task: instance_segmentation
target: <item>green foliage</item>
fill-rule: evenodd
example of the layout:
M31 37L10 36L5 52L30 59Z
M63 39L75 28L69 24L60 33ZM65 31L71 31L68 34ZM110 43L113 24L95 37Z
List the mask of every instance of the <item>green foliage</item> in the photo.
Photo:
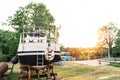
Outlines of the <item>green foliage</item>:
M109 64L110 66L119 67L120 67L120 64Z
M19 38L15 37L17 36L17 33L13 32L0 30L0 50L2 54L5 54L1 56L1 60L3 56L3 60L4 59L4 55L6 55L7 55L7 61L11 59L13 55L14 56L15 54L16 56L18 43L19 42ZM9 59L9 57L10 57L10 58ZM12 55L12 56L11 56L11 55ZM6 57L6 56L5 56L5 57Z
M7 55L2 55L4 54L0 53L0 62L6 62L7 60Z
M7 55L1 55L0 58L0 62L6 62L7 60Z
M117 34L117 38L115 42L115 45L113 49L113 54L114 52L113 56L115 57L119 57L120 55L120 29L119 29Z
M16 31L17 30L18 32L22 32L22 28L24 27L26 31L28 30L32 30L33 28L35 29L37 28L38 30L38 28L47 30L50 28L48 27L55 28L54 23L55 19L54 18L46 7L43 3L31 3L29 4L28 5L24 7L20 7L16 12L14 15L15 16L10 16L8 20L9 21L9 25L12 25ZM54 31L52 28L51 31Z
M60 47L60 51L63 52L65 51L65 48L62 44Z

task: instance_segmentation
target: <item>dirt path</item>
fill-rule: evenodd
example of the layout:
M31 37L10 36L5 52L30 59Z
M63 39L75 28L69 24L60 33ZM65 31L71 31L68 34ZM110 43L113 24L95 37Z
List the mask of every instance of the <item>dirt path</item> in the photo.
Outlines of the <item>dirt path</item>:
M103 61L96 59L98 60L86 60L78 61L74 61L72 62L83 64L94 66L104 66L108 64L108 62L101 62Z
M100 77L97 79L100 80L107 79L111 77L115 77L120 76L120 74L113 74L113 75Z

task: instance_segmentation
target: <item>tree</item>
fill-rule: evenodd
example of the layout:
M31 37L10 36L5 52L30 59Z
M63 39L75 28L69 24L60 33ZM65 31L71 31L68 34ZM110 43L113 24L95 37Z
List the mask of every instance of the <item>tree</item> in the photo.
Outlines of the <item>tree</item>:
M119 28L117 35L116 34L117 38L115 42L115 45L113 49L114 55L112 55L116 57L120 56L120 30Z
M98 44L97 42L98 46L108 48L108 55L109 59L111 54L112 56L112 49L116 40L117 37L116 36L118 30L117 25L112 22L111 21L108 25L104 26L103 26L99 29L97 33L98 35Z
M65 52L65 48L61 43L60 50L61 52Z
M36 29L36 28L43 29L44 27L44 30L48 30L50 27L51 29L49 30L53 31L54 31L55 26L54 23L55 19L54 18L51 14L47 8L46 10L46 6L42 3L37 3L39 4L35 3L31 3L26 6L24 7L19 7L19 11L18 9L15 14L13 15L15 16L10 16L8 19L9 26L10 25L12 25L14 29L18 31L18 32L22 32L22 29L25 28L24 30L32 30L33 28Z
M12 57L12 56L16 55L17 51L18 46L17 48L19 40L18 39L16 36L16 33L14 32L6 31L0 30L0 52L2 52L2 54L7 56L9 59L8 59L9 61Z

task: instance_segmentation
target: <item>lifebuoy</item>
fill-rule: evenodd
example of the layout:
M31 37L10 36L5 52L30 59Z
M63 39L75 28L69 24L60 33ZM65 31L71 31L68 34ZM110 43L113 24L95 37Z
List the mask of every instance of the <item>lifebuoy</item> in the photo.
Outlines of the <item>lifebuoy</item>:
M45 59L50 61L54 59L54 51L55 50L46 48L45 55Z

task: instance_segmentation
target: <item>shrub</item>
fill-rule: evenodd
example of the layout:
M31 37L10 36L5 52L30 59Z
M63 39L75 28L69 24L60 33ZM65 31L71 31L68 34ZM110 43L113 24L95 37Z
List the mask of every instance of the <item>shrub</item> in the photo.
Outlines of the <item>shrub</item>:
M0 55L0 62L6 62L7 60L7 55Z
M109 64L110 66L119 67L120 67L120 64Z

